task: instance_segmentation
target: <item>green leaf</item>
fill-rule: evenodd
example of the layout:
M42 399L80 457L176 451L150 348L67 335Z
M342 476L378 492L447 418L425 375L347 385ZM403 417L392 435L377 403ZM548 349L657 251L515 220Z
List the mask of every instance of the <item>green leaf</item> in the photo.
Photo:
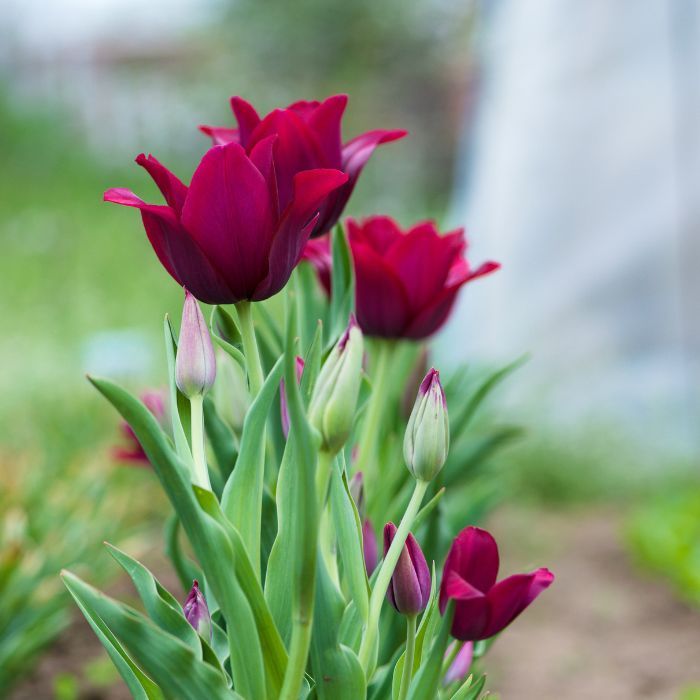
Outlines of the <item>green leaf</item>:
M333 469L330 490L330 506L337 538L338 550L343 566L343 578L347 586L351 598L354 602L358 613L358 624L366 626L369 610L369 588L364 561L362 542L362 527L358 512L349 491L345 469Z
M205 432L214 453L221 477L226 481L231 473L237 457L236 442L234 434L225 421L221 418L211 397L207 396L204 400L204 410Z
M241 368L245 371L246 367L245 358L239 347L242 341L239 328L236 322L226 309L220 306L214 306L210 320L210 329L212 337L215 343L235 361L239 364Z
M260 577L260 542L265 460L265 440L261 438L265 431L265 425L271 404L277 393L283 369L282 357L280 358L267 377L260 392L251 406L245 418L239 454L235 467L224 489L222 500L222 510L241 536L258 578Z
M214 700L230 700L238 696L228 688L225 677L195 655L192 649L179 639L161 629L137 611L105 595L69 572L64 572L62 576L65 584L72 596L94 616L98 617L163 691L165 697L197 700L203 697Z
M177 453L190 470L192 463L192 455L182 421L179 408L179 393L175 381L175 359L177 346L172 326L167 313L164 320L164 337L168 370L169 398L169 403L173 437Z
M329 337L326 344L331 346L346 328L350 314L355 310L355 282L352 256L347 238L341 224L337 224L331 234L332 262L330 314L329 319Z
M166 522L165 533L165 552L174 567L181 585L184 592L188 591L194 579L200 576L194 563L184 555L179 539L180 524L177 513L172 513Z
M470 675L463 685L452 695L451 700L478 700L484 688L486 681L486 676L482 675L475 683L473 675Z
M412 528L414 532L420 528L440 502L445 493L445 487L441 487L438 491L421 509L418 513L414 521Z

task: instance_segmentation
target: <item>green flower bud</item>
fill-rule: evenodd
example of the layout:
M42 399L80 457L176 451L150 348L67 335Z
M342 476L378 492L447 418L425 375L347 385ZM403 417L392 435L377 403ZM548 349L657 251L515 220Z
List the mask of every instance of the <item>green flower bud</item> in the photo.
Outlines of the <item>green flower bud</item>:
M327 358L318 376L309 408L309 422L321 433L324 449L336 454L346 441L352 428L360 387L363 356L363 336L353 314L346 330Z
M441 385L438 371L433 368L428 373L421 384L407 427L404 440L404 459L409 470L416 480L430 481L437 475L444 465L449 449L449 424L445 394Z

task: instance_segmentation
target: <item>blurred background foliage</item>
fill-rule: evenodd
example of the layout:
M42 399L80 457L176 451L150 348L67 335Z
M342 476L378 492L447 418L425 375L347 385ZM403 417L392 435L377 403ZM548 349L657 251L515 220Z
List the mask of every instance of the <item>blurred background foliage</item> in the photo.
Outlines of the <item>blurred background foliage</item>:
M156 262L136 214L101 202L107 186L129 187L150 201L159 201L153 184L130 160L141 151L152 152L186 181L208 142L195 128L198 123L233 124L227 98L240 93L263 112L303 97L320 98L340 91L350 94L344 137L375 127L409 129L409 140L380 149L367 166L347 213L388 213L406 224L423 217L446 221L464 130L472 112L479 79L475 3L444 0L327 2L323 0L182 1L174 12L164 0L143 7L134 2L63 0L63 11L42 7L41 22L34 21L42 1L12 2L0 34L0 314L3 320L0 350L0 691L30 666L36 652L67 624L65 597L58 591L58 569L90 561L91 577L115 575L98 550L103 539L135 538L144 547L158 547L160 517L164 509L147 472L120 467L110 458L110 446L117 438L117 418L82 379L86 371L109 375L136 390L163 384L161 322L164 312L178 319L181 293ZM486 504L496 491L549 510L609 500L622 509L639 507L627 526L627 540L639 562L670 578L686 600L700 601L699 508L695 465L641 472L636 463L637 445L621 451L613 429L603 423L585 428L586 440L573 445L543 425L511 425L501 416L497 392L473 424L474 446L482 439L490 467L478 479ZM509 448L488 453L489 438ZM485 375L478 367L471 375L475 384ZM507 380L518 390L518 372ZM468 361L470 345L466 337L463 352ZM491 434L496 417L501 435Z

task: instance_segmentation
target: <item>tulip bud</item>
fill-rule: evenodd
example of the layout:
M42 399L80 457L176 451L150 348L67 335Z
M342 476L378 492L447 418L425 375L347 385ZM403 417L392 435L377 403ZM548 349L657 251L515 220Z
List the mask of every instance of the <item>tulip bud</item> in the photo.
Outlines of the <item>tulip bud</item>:
M204 597L199 588L198 581L195 579L183 606L183 612L185 617L190 624L197 632L202 637L211 641L212 637L212 629L210 613Z
M411 533L409 533L392 576L387 595L391 603L399 613L407 615L416 615L424 610L429 600L431 587L431 576L425 558L419 545ZM384 527L384 556L386 556L396 533L397 527L390 521Z
M358 470L352 477L349 483L349 491L357 508L360 519L364 519L365 513L365 499L363 479L363 473Z
M245 418L251 402L246 373L239 363L222 350L217 347L216 352L216 361L217 379L212 390L212 394L215 406L219 415L233 430L235 434L240 436Z
M443 679L443 685L446 687L457 681L462 681L466 678L471 666L473 657L473 642L469 641L464 643L447 670ZM454 640L448 647L444 658L449 658L454 649L454 645L460 643Z
M363 337L353 314L347 328L336 345L331 351L320 372L315 386L309 409L309 418L312 425L318 430L322 437L324 449L332 453L337 453L349 436L353 423L360 386L363 355Z
M369 519L365 519L362 526L363 544L363 553L367 575L371 576L376 568L378 563L378 547L376 535L373 527Z
M288 437L290 426L284 378L280 382L280 408L282 429L285 439ZM297 382L300 383L305 364L303 358L297 356L296 359L296 368L295 366Z
M176 383L180 391L188 398L204 395L213 384L216 374L216 365L214 351L209 333L200 308L197 301L189 291L185 290L185 298L176 359Z
M439 379L439 372L433 368L428 373L420 386L417 398L406 429L404 441L404 459L409 470L416 479L429 482L437 475L444 465L449 448L449 422L445 395Z

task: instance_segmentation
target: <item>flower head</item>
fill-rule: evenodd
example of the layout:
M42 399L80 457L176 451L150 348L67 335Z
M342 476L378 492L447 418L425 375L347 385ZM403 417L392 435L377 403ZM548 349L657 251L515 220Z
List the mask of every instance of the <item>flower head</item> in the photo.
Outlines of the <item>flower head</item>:
M354 188L361 171L377 146L405 137L406 132L401 130L376 130L365 133L343 144L341 138L341 122L347 103L347 95L335 95L323 101L298 101L283 109L276 109L261 119L253 106L239 97L231 97L231 107L239 128L200 126L201 130L212 138L214 144L238 143L250 154L260 142L275 136L274 166L280 205L285 206L292 196L295 176L299 172L316 168L329 168L346 172L347 182L326 197L321 208L319 218L314 224L313 236L329 231L339 218Z
M423 611L427 605L430 596L431 578L429 569L421 549L413 535L409 533L392 576L387 595L391 603L398 612L407 615L415 615ZM385 525L384 532L384 555L386 555L396 534L397 529L394 523L390 522Z
M216 361L210 334L198 303L189 291L185 289L185 297L175 367L175 375L177 386L182 393L189 398L206 393L213 386L216 375Z
M414 478L426 481L432 480L443 467L449 450L449 422L445 395L439 377L439 372L433 368L428 372L420 385L414 407L410 416L404 439L404 458L407 466Z
M487 531L474 527L466 527L454 540L447 556L442 577L439 602L441 613L445 611L448 601L455 600L455 610L451 632L455 638L464 641L475 641L489 638L503 630L544 590L550 586L555 576L545 567L526 574L517 574L496 582L499 564L497 543Z
M190 624L198 633L202 637L211 641L212 633L211 616L205 599L199 588L198 581L195 579L183 606L183 612L185 617Z
M347 181L348 177L338 169L326 168L301 169L294 174L284 198L280 196L273 161L273 153L277 136L273 134L260 140L248 151L234 142L208 149L194 173L189 188L152 156L139 155L135 161L147 170L164 196L167 205L148 204L127 189L109 189L104 196L105 200L139 209L147 235L161 263L172 277L201 301L211 304L235 303L242 300L265 300L280 291L287 282L318 219L319 211L329 194Z
M467 282L495 271L500 266L493 262L486 262L473 271L464 255L466 244L462 228L442 236L433 222L421 222L404 232L390 217L374 216L359 222L348 220L348 238L353 257L356 276L356 308L358 321L365 335L391 338L424 339L436 332L448 318L459 290ZM308 244L303 257L314 265L327 292L330 292L330 241L325 238Z

